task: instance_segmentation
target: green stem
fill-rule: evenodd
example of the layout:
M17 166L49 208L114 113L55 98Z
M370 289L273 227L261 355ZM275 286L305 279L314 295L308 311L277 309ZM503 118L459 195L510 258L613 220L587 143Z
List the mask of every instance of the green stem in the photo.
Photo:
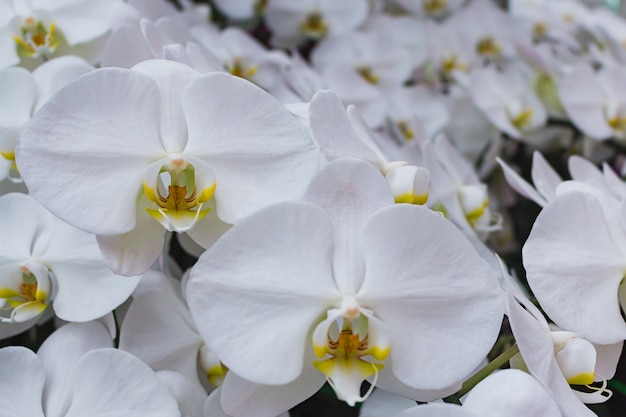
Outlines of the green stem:
M493 372L501 367L515 355L520 351L516 343L515 344L497 357L463 383L461 390L456 395L460 398L469 392L476 385L488 376Z

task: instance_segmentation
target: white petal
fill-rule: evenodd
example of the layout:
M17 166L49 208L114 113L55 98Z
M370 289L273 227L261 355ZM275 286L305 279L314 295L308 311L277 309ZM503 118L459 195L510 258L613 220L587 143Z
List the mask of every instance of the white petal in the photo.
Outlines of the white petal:
M27 348L11 346L0 349L0 381L0 417L44 417L41 401L45 377L41 363L35 354Z
M556 188L563 180L548 163L540 152L536 151L533 154L533 159L531 173L535 187L540 194L544 196L547 201L552 201L556 196Z
M187 126L181 103L185 90L193 80L201 74L186 65L171 61L157 60L149 60L136 65L133 70L141 72L147 75L156 82L160 91L161 101L160 131L163 148L168 152L182 152L187 142Z
M221 401L223 409L227 414L239 417L274 417L292 408L310 397L321 388L325 381L325 377L310 364L306 364L302 374L294 381L285 385L261 385L249 382L239 377L233 372L228 373L221 388Z
M43 402L47 416L59 416L64 415L70 405L72 388L71 384L72 378L71 374L79 359L86 353L94 349L113 346L113 342L106 327L100 321L81 324L67 324L56 331L45 341L38 351L38 355L44 367L46 374L46 383Z
M331 91L322 91L315 94L311 101L310 108L310 128L314 139L320 147L323 154L329 161L339 158L350 156L365 160L378 168L381 161L374 152L361 141L352 128L347 117L345 108L335 93Z
M183 375L176 372L163 370L156 373L161 381L168 389L170 393L176 400L183 417L201 417L203 414L204 403L207 398L207 394L201 386Z
M497 161L503 169L503 172L508 183L513 189L525 197L533 201L543 207L547 205L548 201L530 184L525 180L502 160L498 156Z
M452 404L424 404L404 411L393 417L478 417L480 416L458 405Z
M536 417L556 417L561 416L559 409L551 395L531 376L523 371L515 370L504 370L490 375L473 388L465 399L463 408L474 413L478 416L496 416L521 417L531 416Z
M129 276L143 273L150 267L162 252L164 245L164 228L144 210L147 205L147 200L143 194L137 208L137 222L134 229L124 234L116 236L97 236L97 241L100 249L110 268L116 273Z
M33 76L37 84L39 94L36 107L38 109L49 100L52 95L65 85L83 75L94 70L95 68L77 56L62 56L49 61L43 64L33 71Z
M17 193L12 193L0 197L0 210L3 214L0 218L0 227L3 237L0 241L0 265L8 263L20 262L31 257L34 244L37 238L46 227L49 227L49 219L45 210L28 195Z
M113 235L129 232L135 225L136 202L144 171L151 161L162 154L158 129L160 94L155 82L145 75L135 71L107 68L89 73L59 91L35 116L21 134L16 154L19 170L32 195L56 215L67 222L92 233Z
M595 372L596 374L596 380L603 378L608 380L613 378L623 349L623 342L610 345L594 345L597 353L597 359Z
M0 115L0 128L15 127L20 127L29 120L32 114L38 93L36 84L31 73L25 69L21 68L7 68L0 71L0 107L4 109Z
M365 274L365 265L361 252L360 238L364 224L377 209L394 204L394 198L388 185L381 173L369 164L363 161L352 158L343 158L330 163L314 178L306 192L304 200L312 203L324 209L330 218L334 231L333 275L336 283L341 292L345 294L355 294L360 286Z
M391 353L394 374L405 384L418 389L442 389L460 381L476 368L492 346L499 331L503 310L498 294L496 279L491 269L479 256L469 242L455 226L441 216L420 206L402 204L380 209L367 223L363 232L363 251L366 262L366 276L357 298L389 327L392 335ZM465 340L462 345L457 340Z
M263 209L243 220L229 231L202 255L192 270L187 289L187 298L192 314L205 341L211 350L215 351L227 367L250 381L268 384L287 384L301 375L306 345L312 343L307 336L315 321L332 305L338 303L340 298L332 279L331 263L332 249L332 226L326 214L320 209L306 203L284 203Z
M200 347L204 344L194 325L190 314L183 302L174 298L172 292L158 291L149 291L135 299L128 310L121 330L119 348L127 351L133 354L156 370L170 370L178 372L198 383L198 355Z
M209 163L215 171L217 180L215 195L218 216L225 222L232 224L259 208L280 201L296 199L302 196L305 187L319 167L319 154L310 137L307 128L296 120L284 107L268 94L253 84L237 77L221 73L209 73L194 81L184 93L183 106L188 125L189 137L185 153L202 159Z
M613 234L619 230L611 232L612 223L606 216L599 201L589 193L571 192L560 196L539 214L523 250L523 260L529 284L544 310L561 328L576 332L594 343L607 344L623 341L626 337L626 325L622 317L617 297L618 287L626 270L624 255L614 241Z
M123 415L127 417L181 417L176 401L168 392L154 372L145 364L127 352L115 349L105 348L91 351L86 354L77 362L72 375L73 396L71 406L65 417L107 417L113 415Z

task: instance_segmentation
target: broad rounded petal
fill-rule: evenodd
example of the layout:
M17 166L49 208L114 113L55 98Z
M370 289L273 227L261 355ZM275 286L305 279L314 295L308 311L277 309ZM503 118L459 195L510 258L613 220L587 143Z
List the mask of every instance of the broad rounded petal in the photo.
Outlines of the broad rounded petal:
M146 365L137 358L126 352L116 349L104 348L91 351L84 355L76 364L72 373L72 380L73 396L71 406L65 415L67 417L105 417L115 415L123 415L127 417L181 417L176 401L169 393L155 373Z
M232 372L228 373L221 388L221 401L223 409L227 414L237 417L274 417L292 408L310 397L321 388L325 381L324 375L319 372L310 364L306 364L301 375L297 379L286 385L261 385L244 380Z
M171 370L182 374L198 383L198 352L204 343L196 330L189 312L183 302L174 298L173 292L167 291L150 291L137 297L132 303L125 317L121 330L119 348L127 351L133 354L156 370Z
M475 386L465 399L463 408L474 413L478 416L498 416L523 417L529 416L538 417L556 417L561 416L558 406L550 394L542 387L540 383L531 376L523 371L510 369L494 373Z
M0 129L11 127L20 127L29 120L32 114L38 93L36 84L31 73L27 70L22 68L7 68L0 71L0 106L3 110L0 114Z
M97 236L97 241L100 249L110 268L116 273L129 276L140 274L148 270L162 252L165 240L163 227L154 219L144 211L147 204L146 198L142 196L138 209L136 226L130 231L124 234L116 236Z
M598 81L597 76L590 67L580 67L565 75L558 81L558 90L560 99L568 115L573 123L586 134L595 139L601 140L606 139L612 136L613 132L606 119L605 113L606 98Z
M56 58L43 64L33 71L33 76L37 84L39 94L36 107L38 109L49 100L51 96L68 83L89 72L95 70L95 68L79 57L69 55Z
M2 212L2 216L0 216L0 229L2 233L0 236L0 265L22 261L30 258L32 254L33 244L38 236L48 225L48 216L45 210L29 196L21 193L12 193L0 197L0 212Z
M361 141L352 128L343 105L335 93L331 91L322 91L315 94L311 101L310 108L310 128L314 139L320 147L323 155L330 161L339 158L352 156L366 161L378 168L379 163L379 159L376 154Z
M617 343L626 339L626 324L622 317L617 295L620 283L626 270L626 261L620 248L624 245L614 241L614 236L619 236L619 230L611 230L613 222L607 218L599 200L589 193L572 191L561 195L540 213L523 248L523 261L530 287L544 310L560 327L577 333L594 343L605 344Z
M319 152L314 145L306 127L299 122L275 99L257 86L240 78L221 73L208 73L190 84L183 97L183 104L189 132L189 139L183 154L199 157L209 163L215 171L217 180L215 195L218 216L224 221L231 224L260 208L276 202L300 198L319 165Z
M41 401L45 378L43 368L39 359L31 350L23 347L10 346L0 349L0 378L3 382L0 386L0 417L44 417Z
M197 417L203 416L204 403L207 398L207 394L201 386L183 375L176 372L164 370L156 373L157 375L177 402L182 416Z
M176 62L163 60L149 60L136 65L133 70L141 72L147 75L156 82L160 91L161 99L160 135L163 148L168 152L181 152L185 147L187 140L187 126L181 103L186 87L201 74L187 65Z
M139 277L126 277L117 275L110 270L99 249L95 236L77 229L55 218L50 229L51 235L45 253L40 256L53 273L58 285L53 307L57 316L67 321L82 322L93 320L102 316L116 308L128 298L139 282Z
M44 392L43 404L47 416L57 416L64 415L68 408L72 399L71 392L72 370L83 355L92 350L104 347L112 347L113 342L107 329L102 323L95 321L90 323L78 324L67 324L56 331L43 343L38 352L38 356L43 364L46 375L46 384Z
M86 42L94 39L104 34L111 28L107 17L114 3L109 0L89 0L91 1L67 2L66 5L56 8L54 18L58 28L63 34L69 45L73 45Z
M402 204L381 209L370 218L363 231L363 251L366 262L366 275L361 289L357 295L360 304L368 308L389 327L392 335L391 352L394 374L402 382L414 388L434 390L446 388L460 381L477 368L493 345L499 331L503 313L495 275L487 263L481 259L471 244L454 225L444 218L424 207Z
M153 51L144 39L144 36L139 25L125 26L115 30L109 38L102 54L101 61L102 67L113 67L130 68L139 63L151 59L156 58Z
M110 235L121 234L132 230L135 225L137 195L141 188L143 174L150 162L162 155L158 129L160 94L156 83L145 75L131 70L107 68L89 73L63 88L38 112L22 133L16 152L16 160L21 174L32 195L53 213L65 221L91 233Z
M272 206L261 210L243 220L229 231L202 255L192 270L187 289L187 298L193 317L206 343L229 369L252 382L268 384L286 384L296 379L302 371L306 345L311 343L308 334L317 319L341 299L332 278L332 226L327 216L322 210L307 203L292 202Z
M321 207L329 215L334 231L333 276L340 291L345 294L355 294L360 286L365 273L365 265L361 252L360 236L366 222L374 212L383 207L393 205L395 201L387 182L379 171L368 163L354 158L342 158L328 164L313 180L307 189L304 200Z

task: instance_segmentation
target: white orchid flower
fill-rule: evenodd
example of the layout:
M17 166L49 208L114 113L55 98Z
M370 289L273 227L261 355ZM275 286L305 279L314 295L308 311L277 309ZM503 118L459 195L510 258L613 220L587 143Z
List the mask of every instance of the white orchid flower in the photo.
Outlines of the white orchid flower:
M264 17L266 22L273 35L273 43L278 46L293 45L307 39L318 39L328 36L332 36L350 32L365 22L369 14L369 4L367 0L344 0L340 2L332 0L302 0L295 2L288 0L272 0L265 6Z
M460 382L479 365L495 339L500 325L502 309L491 270L461 233L444 218L423 207L412 205L396 205L386 182L370 164L354 159L341 159L332 162L313 180L302 202L286 202L260 210L237 224L202 256L192 270L186 293L191 312L205 341L231 371L252 382L272 385L297 384L288 395L301 401L321 386L326 378L341 399L352 405L366 398L359 393L362 382L371 377L374 383L403 385L421 399L440 398L441 392L454 393Z
M0 302L3 311L0 320L11 323L28 321L42 313L51 302L57 316L68 321L86 321L95 319L108 313L128 298L139 281L139 277L120 277L111 272L101 255L94 236L74 228L57 219L30 197L23 194L8 194L0 198L0 210L4 214L0 219L4 236L0 240Z
M427 17L435 19L441 19L449 15L459 8L463 5L463 0L394 0L394 2L401 6L405 10L419 17Z
M80 228L97 235L100 247L113 270L123 274L136 274L146 271L162 250L164 231L188 232L203 246L208 246L224 230L223 223L232 224L259 208L278 201L299 198L319 164L319 155L306 128L268 94L245 80L222 73L200 74L187 66L173 62L153 60L142 63L130 70L106 68L94 71L62 89L35 117L23 133L17 148L17 165L32 195L59 217ZM72 185L59 188L59 183ZM210 212L209 218L199 221Z
M621 139L626 139L626 102L621 92L626 86L626 72L621 68L615 67L603 68L596 72L588 65L581 65L564 75L558 82L559 95L562 103L573 124L584 133L594 139L603 140L613 137Z
M47 62L39 67L31 73L23 68L8 68L0 70L0 106L5 110L0 115L0 180L8 178L16 182L20 181L15 164L15 148L22 126L26 124L37 110L46 103L48 99L62 87L82 75L96 69L80 58L73 56L63 56Z
M129 353L112 348L111 334L100 321L81 324L68 324L59 329L47 339L36 354L24 347L6 347L0 350L0 417L26 416L33 417L74 417L116 415L132 417L181 417L176 402L150 368Z
M0 69L21 63L33 67L55 56L67 54L79 55L91 62L95 62L102 46L102 39L110 29L109 15L112 8L119 0L80 0L71 2L56 0L1 0L0 5Z
M482 110L484 115L500 130L512 137L518 139L526 137L545 125L547 121L547 113L540 100L531 88L530 83L526 82L520 74L511 71L501 72L490 67L474 70L469 79L469 91L476 105Z

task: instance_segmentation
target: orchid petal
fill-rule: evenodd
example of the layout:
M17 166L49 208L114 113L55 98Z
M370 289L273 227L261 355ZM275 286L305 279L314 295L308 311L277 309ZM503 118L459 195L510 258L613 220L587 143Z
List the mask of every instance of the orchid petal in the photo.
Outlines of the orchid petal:
M95 68L77 56L68 55L56 58L42 65L33 71L33 76L37 84L39 95L35 109L38 109L48 101L52 95L56 93L61 88L82 75L94 70Z
M208 395L203 388L195 382L181 374L172 371L164 370L156 373L163 384L167 387L169 392L176 400L183 417L198 417L203 416L204 403Z
M531 174L535 187L540 194L548 201L553 201L556 197L556 188L563 180L555 170L548 163L540 152L536 151L533 154Z
M64 416L70 406L72 389L72 371L81 357L91 350L103 347L112 347L113 342L107 329L102 323L95 321L83 324L69 324L62 327L55 332L43 343L38 352L46 374L46 383L43 395L43 404L46 416Z
M346 114L346 110L336 94L331 91L320 91L311 99L310 110L310 124L312 136L320 147L323 155L330 161L338 158L352 156L366 161L378 168L381 162L378 157L355 133Z
M11 346L0 349L0 378L3 382L0 386L0 417L44 417L41 401L45 378L44 372L38 357L30 350L24 347Z
M261 385L249 382L241 378L230 371L221 387L221 401L224 411L229 415L240 417L274 417L292 408L311 396L321 388L325 381L324 376L310 364L306 364L301 375L289 384L283 385Z
M497 161L503 170L503 172L508 183L512 188L520 194L541 206L545 207L549 202L530 184L525 180L502 160L498 156Z
M370 218L363 231L363 252L366 262L366 275L357 298L362 305L374 311L381 320L389 325L392 336L391 353L394 374L405 384L418 389L443 389L463 379L478 366L495 341L499 330L503 311L498 295L496 279L489 265L480 258L471 244L453 224L424 207L412 205L395 205L380 210Z
M31 73L27 70L22 68L7 68L0 71L0 106L3 110L0 114L0 138L3 136L2 131L7 128L14 127L20 127L29 120L33 112L38 93L36 84ZM4 150L4 145L1 150Z
M163 153L158 140L159 134L156 122L159 118L160 94L156 83L145 75L136 71L109 68L92 71L62 89L38 112L22 133L16 152L16 159L20 172L32 195L56 215L65 221L91 233L111 235L126 233L134 228L137 196L140 190L144 171L153 159ZM109 202L115 198L115 205Z
M180 413L176 402L153 371L145 364L130 354L121 350L105 348L90 351L82 356L75 366L71 376L72 380L73 396L71 405L65 416L70 417L105 417L113 415L123 415L127 417L180 417Z
M134 66L133 70L146 74L155 81L159 89L161 97L160 103L161 107L160 120L160 136L163 147L168 153L181 153L187 142L187 126L181 103L185 90L201 73L183 64L171 61L157 60L148 60Z
M189 139L184 153L205 160L214 169L218 184L215 193L218 215L223 221L232 224L261 207L280 201L299 198L319 166L319 154L314 145L305 126L300 123L275 99L255 85L238 77L220 73L208 73L190 84L183 97L183 106L188 123Z
M344 294L355 294L358 289L365 274L364 269L365 265L361 251L360 236L364 225L370 216L378 209L394 204L394 198L386 181L379 171L366 162L352 158L343 158L330 163L314 178L306 192L304 200L312 203L322 208L329 215L334 231L333 276L340 291Z
M45 210L30 197L24 194L18 193L12 193L0 197L0 212L2 212L2 216L0 216L0 230L2 230L2 236L0 239L0 265L26 260L33 255L33 250L39 237L49 224L49 219Z
M452 404L426 404L414 407L413 407L398 414L393 417L478 417L480 416L458 405Z
M609 345L594 345L595 349L597 353L596 368L595 367L596 380L600 380L602 378L608 380L613 378L623 349L623 341L618 343Z
M559 196L539 214L523 250L523 260L529 284L544 310L560 327L582 334L585 338L595 343L606 344L616 343L626 339L626 324L622 318L617 297L618 288L626 270L624 254L614 242L610 219L606 215L599 201L592 194L572 191Z
M328 217L322 210L307 203L284 203L263 209L243 220L230 230L202 255L192 270L187 289L187 300L200 332L210 349L216 352L226 366L239 375L253 382L269 384L287 384L301 375L306 345L311 343L307 335L316 320L340 298L332 278L331 262L333 229Z
M538 381L528 374L519 370L504 370L492 374L473 388L464 401L463 408L479 416L497 416L522 417L531 415L535 417L554 417L561 416L559 409L553 398Z

